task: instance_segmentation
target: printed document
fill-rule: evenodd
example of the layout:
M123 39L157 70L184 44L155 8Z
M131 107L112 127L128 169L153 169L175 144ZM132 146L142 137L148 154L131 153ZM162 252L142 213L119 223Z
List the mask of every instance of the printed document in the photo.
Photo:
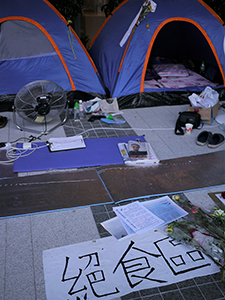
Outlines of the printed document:
M140 234L141 234L147 231L155 228L161 225L164 221L158 217L139 202L137 201L130 204L124 206L116 207L113 208L114 211L120 219L130 227L135 233Z

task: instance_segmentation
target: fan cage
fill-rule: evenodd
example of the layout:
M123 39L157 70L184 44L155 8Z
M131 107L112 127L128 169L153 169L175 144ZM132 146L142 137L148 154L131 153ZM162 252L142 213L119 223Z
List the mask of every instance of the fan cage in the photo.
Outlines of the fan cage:
M31 123L35 123L44 124L45 128L43 132L47 134L49 132L47 129L47 123L52 121L63 113L65 113L64 120L55 126L54 129L60 126L66 121L67 117L67 99L66 94L62 87L55 83L50 81L40 80L29 83L22 88L17 94L14 101L14 121L19 129L33 132L37 132L36 130L28 128L23 127L17 123L16 114L21 118Z

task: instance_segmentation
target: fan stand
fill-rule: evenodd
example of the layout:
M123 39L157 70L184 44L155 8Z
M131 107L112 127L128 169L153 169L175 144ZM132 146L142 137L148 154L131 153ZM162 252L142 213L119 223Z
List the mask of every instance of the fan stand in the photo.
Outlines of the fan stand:
M50 123L51 122L47 122L46 115L40 116L45 120L42 122L40 122L40 125L43 125L43 129L42 131L29 128L23 126L18 124L17 121L17 117L16 109L17 108L13 107L13 121L18 129L22 131L25 131L40 134L40 136L42 135L46 135L52 132L57 129L57 128L61 126L66 122L68 115L68 106L67 104L64 111L64 115L63 120L54 126L52 128L48 129L48 125L46 125ZM20 119L23 121L23 120L19 115L18 117ZM59 118L61 116L60 114Z

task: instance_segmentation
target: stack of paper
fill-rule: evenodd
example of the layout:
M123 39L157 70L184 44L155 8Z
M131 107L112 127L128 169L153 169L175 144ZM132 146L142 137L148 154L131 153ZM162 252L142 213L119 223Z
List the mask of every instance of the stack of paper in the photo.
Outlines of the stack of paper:
M188 214L188 213L181 208L175 203L167 196L166 196L153 200L151 200L142 202L136 201L127 205L119 206L113 208L117 216L113 218L102 223L101 224L106 230L118 239L133 234L141 234L147 231L160 227L180 218Z

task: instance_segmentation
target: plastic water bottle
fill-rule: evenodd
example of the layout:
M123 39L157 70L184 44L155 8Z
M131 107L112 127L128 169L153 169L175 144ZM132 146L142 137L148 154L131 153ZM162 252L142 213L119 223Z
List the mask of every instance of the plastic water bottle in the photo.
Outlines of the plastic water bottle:
M83 104L82 100L79 100L79 109L80 119L84 119L85 117L85 113Z
M79 121L80 117L79 110L79 106L78 102L75 102L74 107L74 121Z
M203 60L200 68L200 74L204 74L205 70L205 64Z

